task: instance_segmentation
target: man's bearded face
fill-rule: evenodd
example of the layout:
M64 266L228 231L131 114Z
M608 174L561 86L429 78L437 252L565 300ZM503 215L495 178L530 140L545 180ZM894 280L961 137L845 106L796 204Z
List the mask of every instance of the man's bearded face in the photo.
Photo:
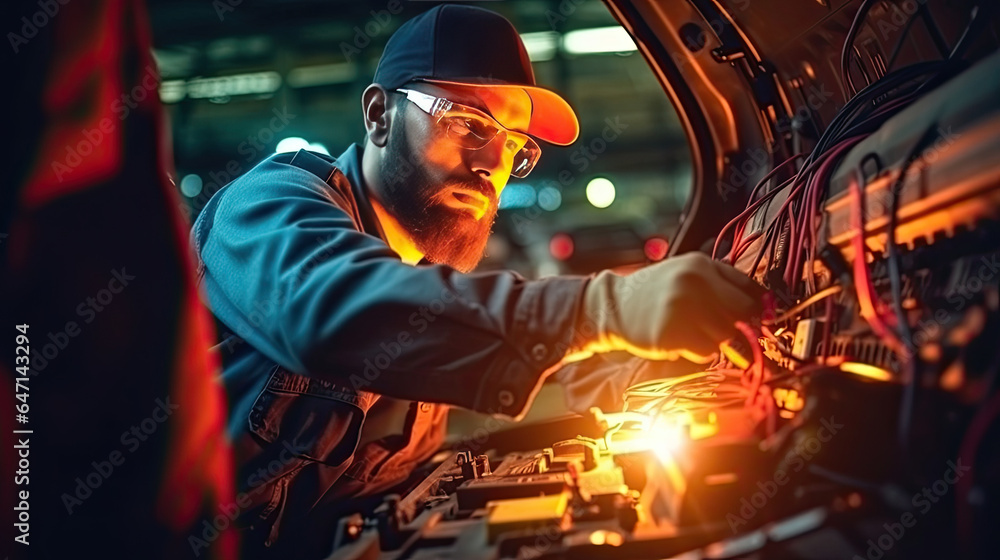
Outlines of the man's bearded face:
M403 99L396 108L396 118L392 124L385 153L380 163L380 172L385 188L382 202L386 209L401 225L429 261L448 265L462 272L472 271L483 258L488 238L495 220L499 202L497 190L489 181L459 166L448 172L433 169L427 162L426 153L432 150L462 150L448 144L435 130L419 131L419 137L426 139L422 150L411 144L404 113L412 110ZM462 198L462 190L480 192L489 202L482 216L461 204L455 204L455 197Z

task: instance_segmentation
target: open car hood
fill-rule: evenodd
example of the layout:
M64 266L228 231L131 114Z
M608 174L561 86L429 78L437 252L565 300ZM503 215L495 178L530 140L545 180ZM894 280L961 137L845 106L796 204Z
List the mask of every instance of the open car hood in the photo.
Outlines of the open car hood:
M745 207L750 190L774 165L797 153L808 151L855 91L891 71L917 62L943 59L969 24L975 1L900 3L872 2L854 36L846 78L842 69L841 50L862 1L702 0L604 0L612 12L633 37L672 100L690 142L694 159L694 187L670 254L702 249L717 235L722 226ZM966 58L982 56L997 47L987 44ZM979 19L994 17L999 10L980 10Z

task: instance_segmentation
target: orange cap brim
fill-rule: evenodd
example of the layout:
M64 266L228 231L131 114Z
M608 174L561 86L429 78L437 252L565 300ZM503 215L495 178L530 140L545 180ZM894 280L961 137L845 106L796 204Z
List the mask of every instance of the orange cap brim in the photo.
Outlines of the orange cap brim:
M506 89L523 91L531 99L532 105L531 116L527 133L532 136L552 144L564 146L574 143L579 135L579 124L575 113L570 105L559 95L553 91L535 86L507 84L463 82L431 79L419 79L428 83L450 85L475 88Z

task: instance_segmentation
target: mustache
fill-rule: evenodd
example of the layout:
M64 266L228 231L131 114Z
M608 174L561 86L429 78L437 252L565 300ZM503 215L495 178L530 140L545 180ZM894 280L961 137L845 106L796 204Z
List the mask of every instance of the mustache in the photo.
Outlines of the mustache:
M464 188L475 191L483 195L490 201L491 205L498 203L498 196L495 189L491 183L485 180L481 180L477 181L473 180L462 180L454 182L453 187Z

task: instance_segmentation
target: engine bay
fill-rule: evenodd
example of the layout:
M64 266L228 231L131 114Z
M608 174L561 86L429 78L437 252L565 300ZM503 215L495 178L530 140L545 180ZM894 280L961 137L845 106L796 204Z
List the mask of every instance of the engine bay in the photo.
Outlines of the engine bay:
M1000 171L994 156L1000 147L1000 56L994 55L953 76L941 74L944 62L904 68L868 85L844 107L810 151L794 155L773 167L752 192L745 210L719 234L713 251L770 288L771 299L760 320L738 326L742 335L723 345L720 359L703 372L644 381L626 390L623 410L599 411L526 429L513 439L525 448L456 450L436 458L435 469L407 493L388 497L372 516L343 519L332 558L825 558L993 557L1000 490L995 420L1000 410L997 383L1000 331ZM948 80L929 95L921 95L929 80Z

